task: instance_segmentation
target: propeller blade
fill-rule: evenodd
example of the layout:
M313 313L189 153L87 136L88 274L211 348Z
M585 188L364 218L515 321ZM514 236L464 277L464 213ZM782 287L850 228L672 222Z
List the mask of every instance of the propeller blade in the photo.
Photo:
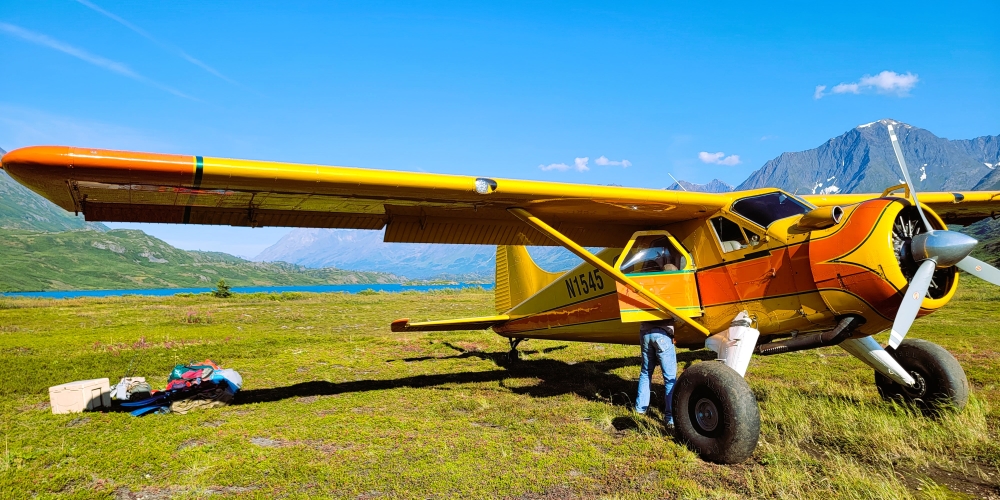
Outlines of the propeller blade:
M973 257L967 256L956 264L961 269L972 275L984 280L995 285L1000 286L1000 270L995 267Z
M933 232L934 230L927 218L917 198L917 190L910 177L905 162L893 125L890 122L887 126L889 134L896 158L902 170L904 180L909 188L912 197L915 204L928 232Z
M894 321L888 345L895 349L903 340L916 317L927 291L937 264L929 258L922 263L910 281Z

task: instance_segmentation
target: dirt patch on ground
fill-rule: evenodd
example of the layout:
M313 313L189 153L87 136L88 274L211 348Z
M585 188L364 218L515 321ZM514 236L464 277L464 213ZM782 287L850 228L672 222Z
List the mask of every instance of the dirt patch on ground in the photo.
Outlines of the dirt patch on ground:
M88 417L79 417L81 418L76 418L72 420L65 425L68 427L74 427L84 425L90 422L91 419Z
M155 487L145 488L135 491L125 486L115 489L114 496L115 500L167 500L172 498L189 496L195 498L205 497L213 495L232 495L251 492L259 488L255 486L212 486L204 488L185 488L169 487L159 488Z
M255 437L250 439L251 444L262 447L269 448L307 447L325 454L330 454L349 449L350 445L345 445L317 440L300 440L290 441L278 440L261 437Z
M976 498L995 500L1000 500L1000 473L994 468L980 464L968 465L965 470L950 470L934 465L912 469L901 469L896 471L897 476L910 491L917 492L927 491L930 481L937 485L945 487L954 492L970 495Z
M50 404L46 401L36 403L32 404L23 406L19 408L19 411L42 411L50 409Z
M187 439L178 445L176 449L179 451L189 448L193 448L195 447L202 446L206 443L197 439Z

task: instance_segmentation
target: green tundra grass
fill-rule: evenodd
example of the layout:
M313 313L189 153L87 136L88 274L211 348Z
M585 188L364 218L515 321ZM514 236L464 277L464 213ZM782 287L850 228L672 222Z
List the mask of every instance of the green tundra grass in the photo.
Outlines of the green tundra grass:
M487 331L393 334L387 324L400 316L420 320L492 314L492 293L479 290L391 294L260 294L221 299L204 296L52 300L0 298L0 496L7 498L49 497L92 498L419 498L739 498L744 497L963 498L1000 497L1000 346L997 341L1000 291L963 279L963 290L947 309L917 322L910 335L938 342L956 355L968 374L973 394L966 411L933 420L878 398L871 371L836 347L752 360L747 377L761 405L762 431L759 448L747 462L734 466L709 465L671 438L655 414L638 418L629 413L639 371L636 347L543 341L524 342L522 362L504 367L505 340ZM242 372L246 385L233 405L189 414L133 417L123 413L50 414L47 387L73 380L121 376L130 363L156 387L162 387L173 364L207 358ZM703 351L681 351L681 368L712 358Z

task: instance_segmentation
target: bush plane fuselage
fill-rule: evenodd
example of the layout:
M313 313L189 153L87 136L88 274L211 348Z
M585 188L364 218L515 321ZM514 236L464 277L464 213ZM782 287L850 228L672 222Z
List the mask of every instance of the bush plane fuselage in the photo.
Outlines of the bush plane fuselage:
M662 230L638 232L620 248L604 249L595 255L609 264L621 266L624 256L654 238L669 244L681 264L677 269L624 273L712 332L723 331L738 312L747 310L764 339L832 329L844 315L857 315L866 321L853 331L856 338L880 333L890 327L907 283L905 260L901 262L893 243L893 225L912 210L904 198L888 197L870 200L843 208L843 221L828 228L812 229L798 225L804 213L816 208L777 189L745 192L745 197L707 217L664 226ZM497 312L510 317L492 328L504 337L568 340L633 344L638 342L638 322L670 317L586 261L567 273L548 273L534 266L524 248L499 246L497 257ZM750 220L731 206L743 200L771 198L803 206L801 213L761 224ZM923 302L921 315L942 307L954 294L957 283L956 269L940 273L938 286ZM676 339L678 346L694 348L703 346L707 335L678 321ZM516 280L528 281L540 288L529 297L510 286ZM939 229L945 225L935 218Z

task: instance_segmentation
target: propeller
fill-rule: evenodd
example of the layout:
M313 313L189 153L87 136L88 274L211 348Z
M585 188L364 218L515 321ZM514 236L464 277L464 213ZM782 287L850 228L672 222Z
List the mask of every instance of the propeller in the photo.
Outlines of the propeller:
M910 280L893 323L889 344L893 348L897 348L903 340L916 317L933 278L935 269L956 266L969 273L1000 287L1000 270L969 255L979 241L962 233L946 230L935 230L929 222L918 200L917 191L909 175L893 125L889 123L887 127L896 158L902 170L903 176L917 210L927 232L914 235L909 242L909 251L914 261L921 264Z
M995 285L1000 286L1000 270L982 261L970 256L967 256L956 264L959 268L968 273Z

